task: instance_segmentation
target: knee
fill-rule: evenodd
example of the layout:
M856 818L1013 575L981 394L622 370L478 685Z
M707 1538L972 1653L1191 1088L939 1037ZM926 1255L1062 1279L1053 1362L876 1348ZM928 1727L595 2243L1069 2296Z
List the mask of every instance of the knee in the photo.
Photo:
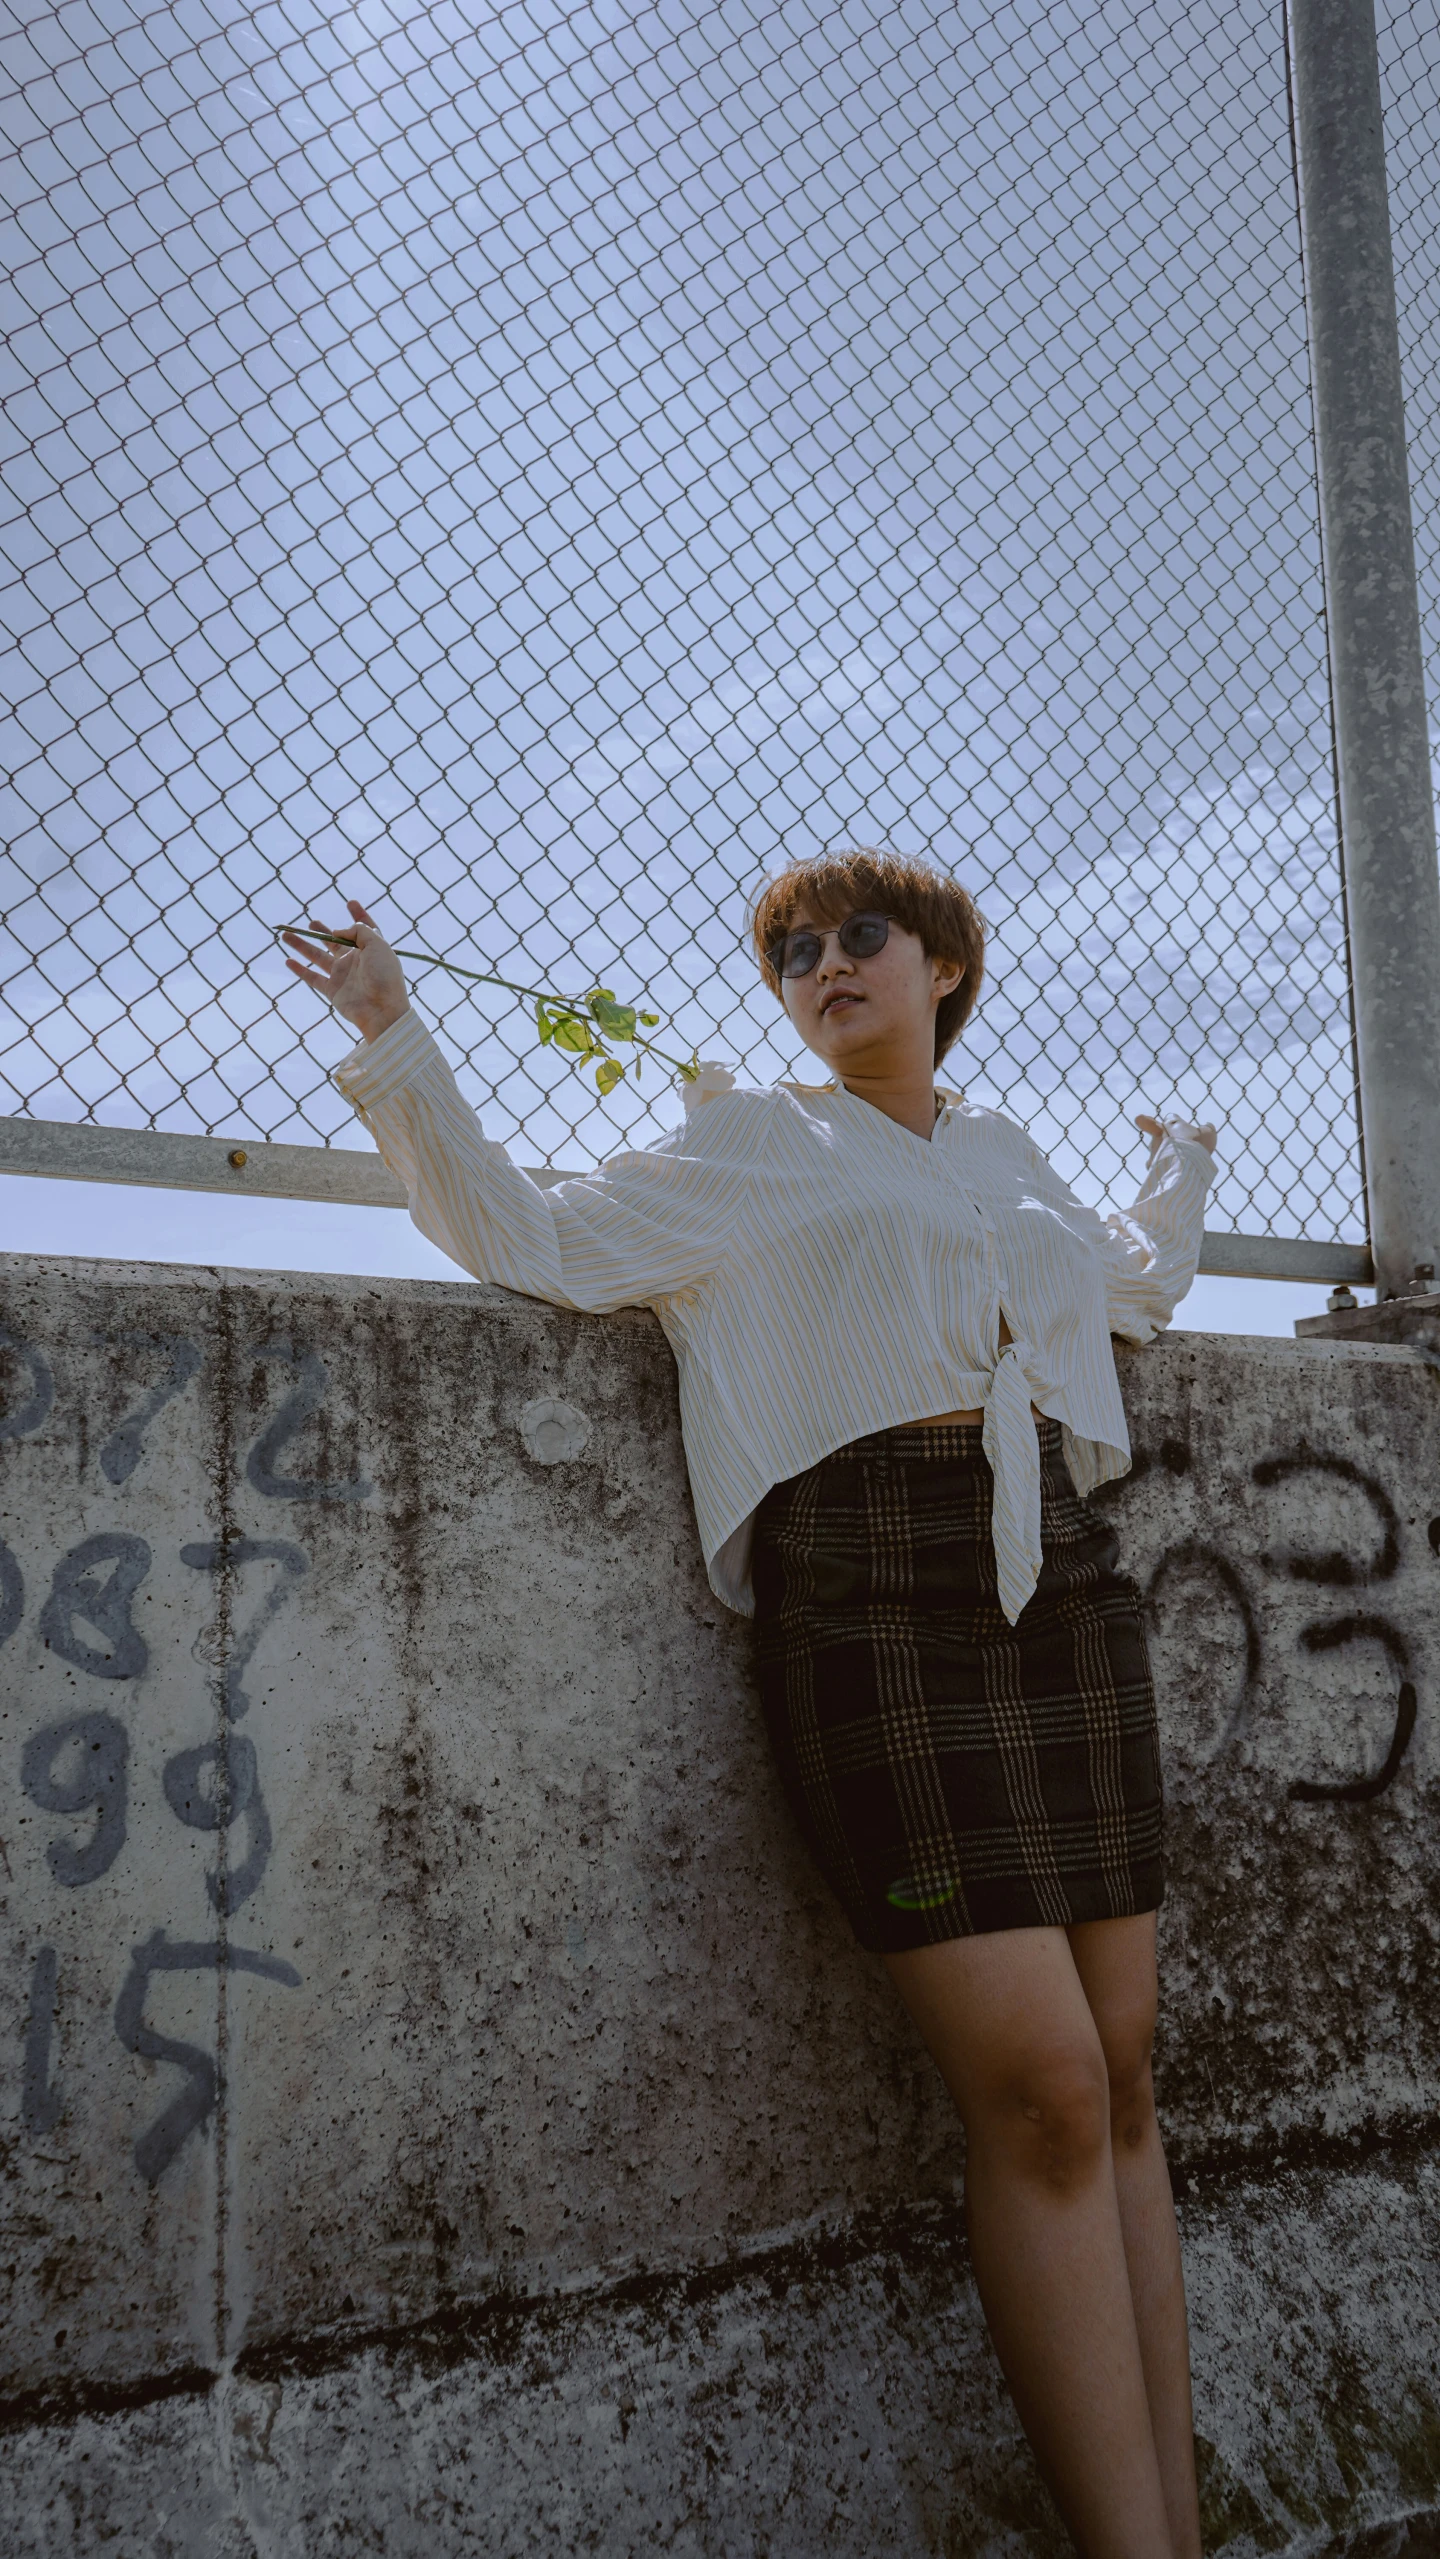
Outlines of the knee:
M1110 2115L1107 2082L1102 2055L1082 2049L1052 2051L1031 2057L1014 2074L1005 2099L1009 2144L1022 2169L1054 2192L1063 2193L1085 2184L1102 2164L1108 2148Z

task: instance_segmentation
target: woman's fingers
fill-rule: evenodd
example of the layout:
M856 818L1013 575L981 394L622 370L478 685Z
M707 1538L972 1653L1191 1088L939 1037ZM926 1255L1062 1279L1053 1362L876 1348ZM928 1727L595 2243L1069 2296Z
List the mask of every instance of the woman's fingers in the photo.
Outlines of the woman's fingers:
M359 945L348 939L342 942L328 937L328 929L312 917L309 921L310 932L327 934L325 942L313 942L298 930L287 930L281 938L287 947L286 966L299 979L329 1003L337 1004L347 981L360 958Z
M318 945L306 940L298 931L290 930L282 934L282 939L289 949L302 957L312 965L328 970L333 964L330 950L325 944Z
M368 941L379 938L377 930L366 916L353 908L355 919L353 930L337 933L313 916L308 919L307 932L324 937L317 942L306 939L306 933L295 929L286 930L281 937L289 949L305 961L311 971L319 971L321 976L309 975L307 981L329 995L336 991L361 955Z
M1148 1114L1136 1114L1135 1125L1152 1139L1152 1152L1159 1145L1165 1134L1164 1124L1156 1117ZM1217 1131L1213 1123L1195 1127L1197 1141L1213 1153L1216 1145Z
M379 928L358 901L348 900L347 904L352 928L337 930L330 927L312 913L304 930L289 927L282 932L280 939L313 961L333 966L336 959L363 950L368 939L379 938ZM318 943L311 943L304 938L305 932L320 937Z
M407 1000L403 971L382 934L358 899L346 901L350 921L337 931L312 913L303 929L286 928L279 937L286 946L286 968L330 1004L341 1017L355 1024L367 1039L377 1036L405 1011Z

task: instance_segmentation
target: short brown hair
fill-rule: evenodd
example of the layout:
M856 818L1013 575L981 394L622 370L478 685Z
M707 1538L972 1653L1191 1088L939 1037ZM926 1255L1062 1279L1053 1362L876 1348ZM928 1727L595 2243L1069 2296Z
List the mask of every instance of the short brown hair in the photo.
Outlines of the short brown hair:
M920 938L928 958L960 961L965 971L959 986L938 1005L935 1020L935 1061L937 1066L963 1029L978 999L984 972L984 922L971 896L959 883L923 863L880 850L861 848L820 855L794 863L763 887L752 912L751 931L762 974L773 993L780 994L780 981L766 953L788 930L802 906L821 924L837 923L856 910L873 909L884 913Z

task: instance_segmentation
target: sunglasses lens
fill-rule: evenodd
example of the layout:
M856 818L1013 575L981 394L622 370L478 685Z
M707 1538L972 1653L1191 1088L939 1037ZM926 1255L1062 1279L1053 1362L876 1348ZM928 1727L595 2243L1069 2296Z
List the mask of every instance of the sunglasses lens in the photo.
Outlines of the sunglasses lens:
M822 935L810 928L800 928L770 947L769 958L778 976L784 979L797 979L809 974L819 962L823 945ZM853 959L874 956L887 943L890 919L882 914L858 913L847 918L837 931L841 948Z
M850 916L840 928L838 937L842 948L852 958L864 958L875 955L888 942L889 918L880 915L861 913Z

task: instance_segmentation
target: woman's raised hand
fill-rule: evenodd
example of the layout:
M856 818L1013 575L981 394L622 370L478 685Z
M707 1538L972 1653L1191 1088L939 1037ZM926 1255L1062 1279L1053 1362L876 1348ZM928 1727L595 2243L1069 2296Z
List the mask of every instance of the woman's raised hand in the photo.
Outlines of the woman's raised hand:
M1142 1114L1136 1116L1135 1125L1151 1139L1151 1156L1152 1160L1165 1134L1165 1126L1157 1117ZM1176 1126L1193 1135L1213 1155L1218 1132L1213 1124L1198 1125L1191 1123L1175 1122Z
M401 964L359 902L347 901L352 924L343 936L334 935L311 916L310 931L328 936L317 945L295 931L284 932L283 941L301 957L287 956L286 967L323 997L369 1041L376 1039L408 1009L408 994Z

